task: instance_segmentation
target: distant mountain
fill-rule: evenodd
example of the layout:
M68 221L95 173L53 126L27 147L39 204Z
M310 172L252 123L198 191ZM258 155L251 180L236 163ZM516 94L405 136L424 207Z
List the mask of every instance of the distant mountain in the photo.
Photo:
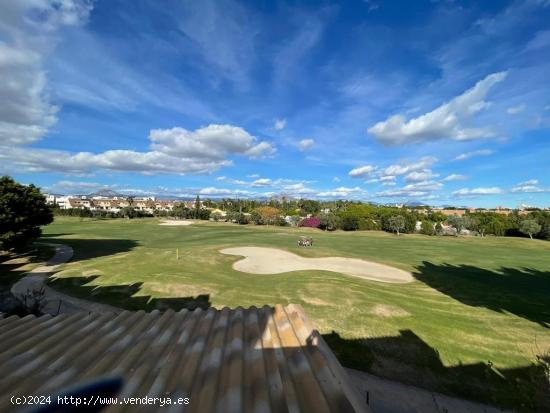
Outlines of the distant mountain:
M429 203L414 201L410 202L405 203L405 206L412 207L427 206L431 205Z
M91 197L106 197L110 198L117 197L126 197L127 195L122 194L115 192L117 191L109 190L99 190L86 196Z

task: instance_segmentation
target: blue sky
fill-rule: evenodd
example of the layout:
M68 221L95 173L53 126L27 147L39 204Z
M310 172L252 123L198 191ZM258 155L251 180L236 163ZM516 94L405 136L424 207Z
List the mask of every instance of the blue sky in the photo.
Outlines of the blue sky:
M392 203L422 201L435 205L516 206L523 204L543 207L550 206L550 0L497 1L343 1L132 1L128 1L25 0L0 3L0 78L0 172L57 193L88 193L105 187L126 193L168 196L251 197L278 195L324 199L343 198Z

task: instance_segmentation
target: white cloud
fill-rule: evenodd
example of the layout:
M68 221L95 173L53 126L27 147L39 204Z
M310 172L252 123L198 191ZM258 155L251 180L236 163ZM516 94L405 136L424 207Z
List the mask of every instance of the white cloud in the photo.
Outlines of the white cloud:
M43 65L45 57L49 55L56 45L56 34L61 27L76 25L86 20L92 7L91 2L74 0L52 1L19 0L3 2L0 14L0 93L0 144L7 145L28 144L40 139L57 120L56 115L58 107L51 103L46 86L47 77Z
M250 191L244 190L231 189L211 187L206 187L198 190L195 192L201 195L218 197L223 196L250 196L254 194Z
M332 178L332 182L336 182L336 183L341 181L340 178L335 176L335 177Z
M44 191L56 193L86 194L89 193L107 189L113 190L119 187L116 185L108 185L95 182L75 181L66 180L62 180L55 183L49 186L43 187Z
M385 186L391 186L395 185L395 180L398 178L394 175L383 175L385 176L381 176L374 178L372 178L366 181L368 183L380 183Z
M468 152L459 155L454 159L458 161L466 160L473 157L480 156L488 156L492 155L495 151L488 149L483 149L479 150Z
M186 158L196 158L213 160L224 159L229 153L257 157L274 154L275 149L269 142L257 142L257 138L251 135L242 128L230 125L221 125L211 124L211 125L192 131L179 127L168 129L157 129L151 130L149 137L152 143L151 148L160 152L174 156Z
M364 166L352 169L349 173L349 177L350 176L354 178L361 178L370 174L375 171L376 167L375 167L371 165L366 165Z
M468 121L474 114L490 106L484 99L492 87L506 78L506 72L492 73L478 83L472 88L432 111L416 118L408 120L402 115L395 115L369 128L368 132L375 136L378 140L387 145L399 145L446 139L451 139L459 141L492 137L496 134L488 127L467 127Z
M415 190L430 191L435 191L441 189L443 186L443 184L439 182L427 180L425 181L417 182L415 183L406 185L403 189L408 190L417 191Z
M248 178L255 179L260 178L260 175L258 174L252 174L245 176Z
M424 169L426 170L419 171L415 171L411 172L405 176L405 181L408 182L413 182L426 181L439 176L439 174L435 174L429 169Z
M423 170L429 167L437 162L437 158L428 156L421 158L418 162L412 163L394 164L387 167L382 171L382 175L391 175L389 176L398 175L403 175L408 174L412 172Z
M506 112L510 115L515 115L520 113L524 111L526 107L526 105L524 104L520 104L520 105L512 107L507 108Z
M520 183L511 188L510 192L517 193L537 193L550 192L550 188L542 188L538 186L539 182L537 179L533 179Z
M378 197L387 198L415 198L428 196L431 193L428 191L410 190L402 188L400 189L383 191L376 194Z
M347 187L339 187L334 189L326 191L317 192L317 196L321 198L345 198L353 196L359 196L363 197L367 195L367 191L364 190L359 187L355 187L351 188Z
M299 147L300 151L306 151L312 148L314 144L315 143L313 139L302 139L304 140L300 140L298 144L298 149Z
M378 191L377 196L385 198L423 198L427 199L432 196L433 192L438 190L442 188L444 184L431 180L427 180L408 184L401 188L379 192Z
M451 174L441 180L444 182L450 182L457 181L466 180L468 179L467 176L459 174Z
M276 119L273 126L275 130L281 130L285 128L287 123L286 119Z
M270 179L266 178L262 178L256 180L251 183L251 186L256 187L269 186L273 184L273 181Z
M463 188L452 193L454 197L460 198L464 198L481 196L492 195L502 194L503 192L501 188L495 187L489 187L485 188L481 187L472 189Z
M194 174L211 173L222 167L232 165L228 157L234 155L246 156L250 158L257 158L273 154L276 150L270 142L260 142L242 128L230 125L211 125L192 131L181 128L151 130L149 137L151 141L151 152L140 152L128 150L111 150L101 153L80 152L78 153L13 146L4 148L0 155L0 159L21 170L34 172L45 171L55 171L75 174L92 173L101 170L132 172L139 172L145 174L167 173L184 174L190 173Z

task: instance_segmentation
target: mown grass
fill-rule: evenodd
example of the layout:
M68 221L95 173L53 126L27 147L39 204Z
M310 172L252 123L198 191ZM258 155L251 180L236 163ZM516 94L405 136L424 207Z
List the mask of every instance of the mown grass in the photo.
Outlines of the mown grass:
M407 235L399 237L381 232L328 233L310 229L246 226L223 223L199 223L185 227L159 226L156 219L130 220L83 220L63 216L46 228L44 240L64 242L75 249L75 257L52 281L53 286L70 293L130 309L204 306L229 307L300 303L345 365L445 393L523 410L537 410L544 402L544 378L539 367L533 364L536 356L550 349L550 242L515 238L462 238ZM251 245L281 248L309 257L334 256L356 257L392 265L413 272L417 281L409 284L385 284L324 271L301 271L277 275L256 275L237 272L230 267L239 257L220 254L219 250L226 247ZM297 236L309 234L315 238L314 248L300 249L296 246ZM176 260L176 247L181 258Z

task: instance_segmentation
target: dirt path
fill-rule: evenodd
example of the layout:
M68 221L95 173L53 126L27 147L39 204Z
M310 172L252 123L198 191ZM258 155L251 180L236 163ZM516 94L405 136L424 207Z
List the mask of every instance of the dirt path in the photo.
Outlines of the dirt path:
M89 301L70 296L57 291L46 285L46 281L49 276L57 271L60 265L69 261L73 255L73 251L71 247L63 244L46 244L55 247L55 255L44 265L36 268L14 284L11 289L11 293L16 297L23 297L30 291L38 291L44 287L44 297L46 304L42 311L49 314L56 315L62 313L91 312L106 312L121 313L121 309L108 305Z
M413 281L412 273L397 268L360 259L339 257L307 258L279 249L258 247L238 247L219 250L224 254L244 256L245 258L234 263L233 268L239 271L256 274L277 274L301 270L320 270L336 272L371 280L390 283L405 283Z

